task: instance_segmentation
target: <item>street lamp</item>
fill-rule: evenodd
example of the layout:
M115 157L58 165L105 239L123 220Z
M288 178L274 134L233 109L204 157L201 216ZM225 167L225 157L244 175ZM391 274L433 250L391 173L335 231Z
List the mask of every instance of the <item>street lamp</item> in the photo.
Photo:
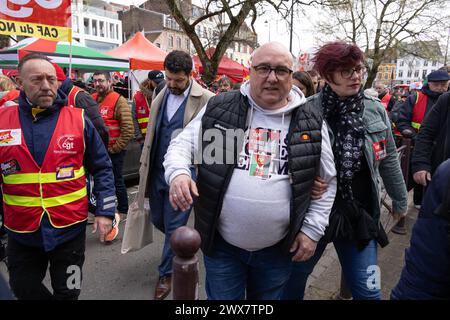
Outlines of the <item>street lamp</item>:
M271 30L270 25L270 21L266 20L264 21L266 22L264 22L267 27L268 25L269 33L269 42L271 42L271 34L270 36Z

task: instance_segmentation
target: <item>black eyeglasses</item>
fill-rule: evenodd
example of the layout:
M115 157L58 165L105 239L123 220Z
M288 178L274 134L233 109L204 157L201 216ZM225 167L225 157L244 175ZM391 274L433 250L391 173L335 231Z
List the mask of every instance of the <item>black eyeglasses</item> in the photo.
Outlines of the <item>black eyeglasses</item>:
M363 65L359 65L351 69L341 70L341 76L346 79L350 79L353 75L354 73L355 72L360 75L364 75L366 72L366 67Z
M283 80L288 79L289 75L294 71L290 69L282 66L272 67L269 65L262 64L264 65L251 66L259 77L268 77L273 70L276 76L279 80Z

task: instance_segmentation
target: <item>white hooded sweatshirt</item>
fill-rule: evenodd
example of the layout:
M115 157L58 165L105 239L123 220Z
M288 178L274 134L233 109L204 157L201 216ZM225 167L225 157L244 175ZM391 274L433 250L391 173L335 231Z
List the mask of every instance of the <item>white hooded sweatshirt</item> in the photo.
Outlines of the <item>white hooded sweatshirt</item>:
M256 104L250 95L250 83L246 82L241 88L241 93L249 98L250 108L248 116L243 148L239 155L238 164L235 169L225 195L218 225L218 231L228 243L248 251L255 251L274 245L283 239L288 231L290 220L291 187L288 173L286 140L292 111L306 101L302 92L293 85L286 106L276 110L267 110ZM306 214L301 231L314 241L318 241L324 234L336 192L336 172L327 127L324 121L322 128L322 146L320 166L320 175L329 184L328 189L320 200L312 200ZM192 163L193 154L190 150L198 151L198 135L201 131L201 120L206 108L204 107L194 120L172 141L166 154L164 163L166 180L169 184L179 174L190 174L189 167Z

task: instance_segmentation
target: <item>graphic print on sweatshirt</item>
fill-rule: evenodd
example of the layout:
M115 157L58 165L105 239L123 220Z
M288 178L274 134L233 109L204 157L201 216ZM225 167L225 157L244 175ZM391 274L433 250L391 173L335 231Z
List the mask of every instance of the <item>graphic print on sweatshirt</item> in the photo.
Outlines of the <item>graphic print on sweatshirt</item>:
M239 159L236 168L242 170L246 170L250 176L257 177L261 179L269 179L274 175L288 175L286 138L287 132L266 128L259 127L255 128L247 128L245 132L244 145L239 155Z

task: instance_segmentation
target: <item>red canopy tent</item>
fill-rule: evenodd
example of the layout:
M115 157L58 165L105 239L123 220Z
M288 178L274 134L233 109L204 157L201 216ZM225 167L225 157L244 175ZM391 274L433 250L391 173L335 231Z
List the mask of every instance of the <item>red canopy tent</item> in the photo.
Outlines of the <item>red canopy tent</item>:
M217 75L225 75L230 78L234 82L242 82L249 73L248 69L242 65L224 55L221 60L218 68ZM196 68L198 72L202 73L203 67L200 60L196 54L193 58ZM208 48L205 53L210 57L214 54L215 48Z
M135 70L163 70L163 63L167 53L153 44L147 39L144 36L141 32L137 32L132 38L120 46L112 50L107 52L108 55L119 58L129 59L130 63L130 69Z

